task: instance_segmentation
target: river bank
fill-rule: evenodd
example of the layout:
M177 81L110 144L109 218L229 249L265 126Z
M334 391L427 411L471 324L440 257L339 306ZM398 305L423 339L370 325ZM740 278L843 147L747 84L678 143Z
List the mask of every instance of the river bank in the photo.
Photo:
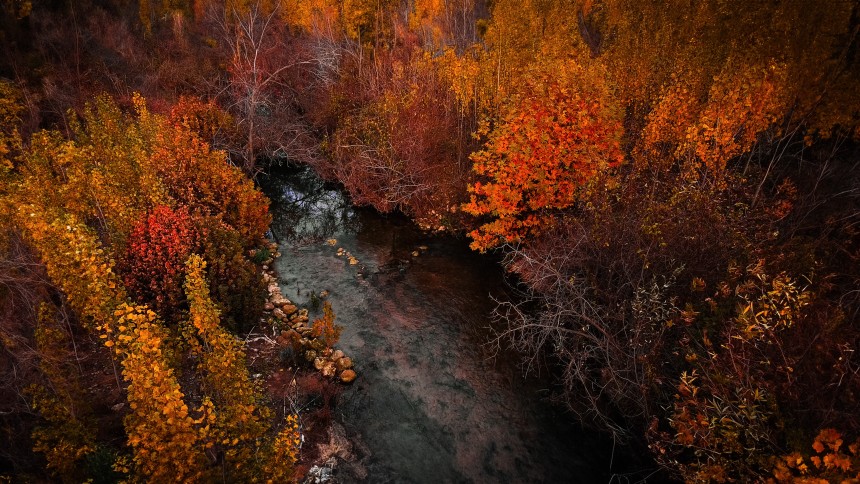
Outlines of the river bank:
M359 378L339 395L334 410L334 425L319 455L341 461L334 477L343 482L608 482L612 473L612 444L570 423L571 419L544 401L550 392L545 382L523 379L517 356L503 352L495 355L485 344L489 340L493 297L507 297L503 273L494 260L473 254L464 241L452 237L427 235L403 217L354 208L340 192L317 179L308 169L288 168L263 181L262 186L272 200L273 232L284 255L274 261L285 298L311 309L324 290L343 328L339 346L352 357Z

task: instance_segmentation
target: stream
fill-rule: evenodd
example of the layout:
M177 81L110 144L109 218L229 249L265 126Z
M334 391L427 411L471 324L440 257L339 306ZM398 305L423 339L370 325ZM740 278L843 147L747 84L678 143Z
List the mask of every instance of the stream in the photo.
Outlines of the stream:
M355 475L348 466L336 469L338 482L407 483L512 483L533 482L572 483L610 482L612 444L574 425L571 417L547 403L547 383L523 378L517 355L503 351L494 356L488 348L493 297L506 297L503 273L496 260L471 252L465 239L423 233L404 216L380 214L370 209L353 208L343 193L321 181L308 168L282 167L261 182L272 202L273 233L283 252L275 264L284 294L298 304L310 304L312 294L326 290L343 331L338 345L355 361L358 378L338 399L335 416L355 446L363 471ZM341 248L356 260L351 265L348 255L337 255Z

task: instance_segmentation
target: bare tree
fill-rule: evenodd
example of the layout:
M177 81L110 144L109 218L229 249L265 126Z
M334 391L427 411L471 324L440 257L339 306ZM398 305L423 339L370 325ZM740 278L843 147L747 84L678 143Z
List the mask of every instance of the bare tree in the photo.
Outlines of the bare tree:
M647 422L658 409L653 407L664 400L649 394L655 390L654 382L650 381L648 367L655 364L665 340L665 323L677 310L666 296L674 282L673 278L642 278L632 281L636 287L620 290L619 294L606 295L594 279L595 273L585 269L589 264L587 258L593 244L586 229L578 223L571 222L546 244L537 244L533 247L508 246L505 266L523 276L527 285L516 302L504 301L497 305L493 316L502 325L493 342L497 348L508 344L525 355L526 371L536 371L542 365L541 358L549 354L561 373L563 401L585 422L591 422L611 432L620 440L632 437L630 422Z
M229 112L234 115L243 138L243 144L230 154L245 171L253 176L261 170L257 160L290 158L305 162L317 156L317 144L296 108L296 93L290 78L300 66L312 66L315 62L294 41L280 15L283 6L277 1L272 8L265 8L259 0L242 11L232 4L224 12L213 12L227 55L227 78L218 95Z

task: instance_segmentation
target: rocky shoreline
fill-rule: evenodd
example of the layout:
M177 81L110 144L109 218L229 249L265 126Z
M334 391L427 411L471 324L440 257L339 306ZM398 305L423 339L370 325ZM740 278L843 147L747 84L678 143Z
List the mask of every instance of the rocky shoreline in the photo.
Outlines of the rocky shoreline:
M257 355L268 354L269 359L280 353L292 355L295 370L292 374L292 382L281 381L281 385L286 384L295 391L296 380L303 381L299 375L305 372L316 373L325 381L337 386L352 384L357 377L353 360L323 336L325 324L324 318L310 321L309 310L290 300L283 294L279 282L279 276L274 267L275 260L281 256L276 242L267 241L263 248L248 253L250 257L257 260L267 289L264 310L259 322L270 336L260 339L267 341L269 349ZM313 424L302 432L311 432L302 436L302 441L312 445L301 466L303 476L300 482L309 484L336 483L339 464L349 467L349 474L355 476L366 476L367 471L355 455L353 442L347 437L343 426L331 419L321 427ZM329 291L314 293L312 300L325 301ZM276 381L285 369L289 370L285 362L282 367L272 375Z
M273 267L274 260L281 255L275 242L269 241L268 246L271 255L262 263L262 277L267 286L268 294L261 321L274 329L276 343L282 349L289 348L296 351L326 378L335 378L342 383L348 384L354 381L357 375L353 367L353 361L342 350L329 347L320 336L321 332L313 323L309 322L308 309L300 309L282 293L278 280L278 276ZM328 295L324 290L320 295L321 300ZM252 257L257 254L254 250Z

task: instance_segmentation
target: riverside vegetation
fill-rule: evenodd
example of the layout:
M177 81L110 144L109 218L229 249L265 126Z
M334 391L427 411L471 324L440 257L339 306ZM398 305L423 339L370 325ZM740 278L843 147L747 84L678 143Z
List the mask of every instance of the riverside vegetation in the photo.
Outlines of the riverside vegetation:
M787 0L783 2L599 0L407 0L121 0L51 1L0 1L0 121L0 221L3 225L0 336L3 346L3 472L73 480L133 478L248 481L297 479L299 417L272 406L264 387L247 367L257 337L237 338L264 324L270 344L326 377L352 380L352 361L332 348L338 332L330 305L316 323L279 295L269 259L267 202L250 180L283 160L303 163L342 185L354 203L403 212L427 229L465 233L476 251L498 251L521 297L497 305L497 346L517 348L527 369L547 369L555 376L555 398L578 420L648 453L666 473L689 482L849 482L860 478L860 367L859 172L860 102L860 4L855 0Z

